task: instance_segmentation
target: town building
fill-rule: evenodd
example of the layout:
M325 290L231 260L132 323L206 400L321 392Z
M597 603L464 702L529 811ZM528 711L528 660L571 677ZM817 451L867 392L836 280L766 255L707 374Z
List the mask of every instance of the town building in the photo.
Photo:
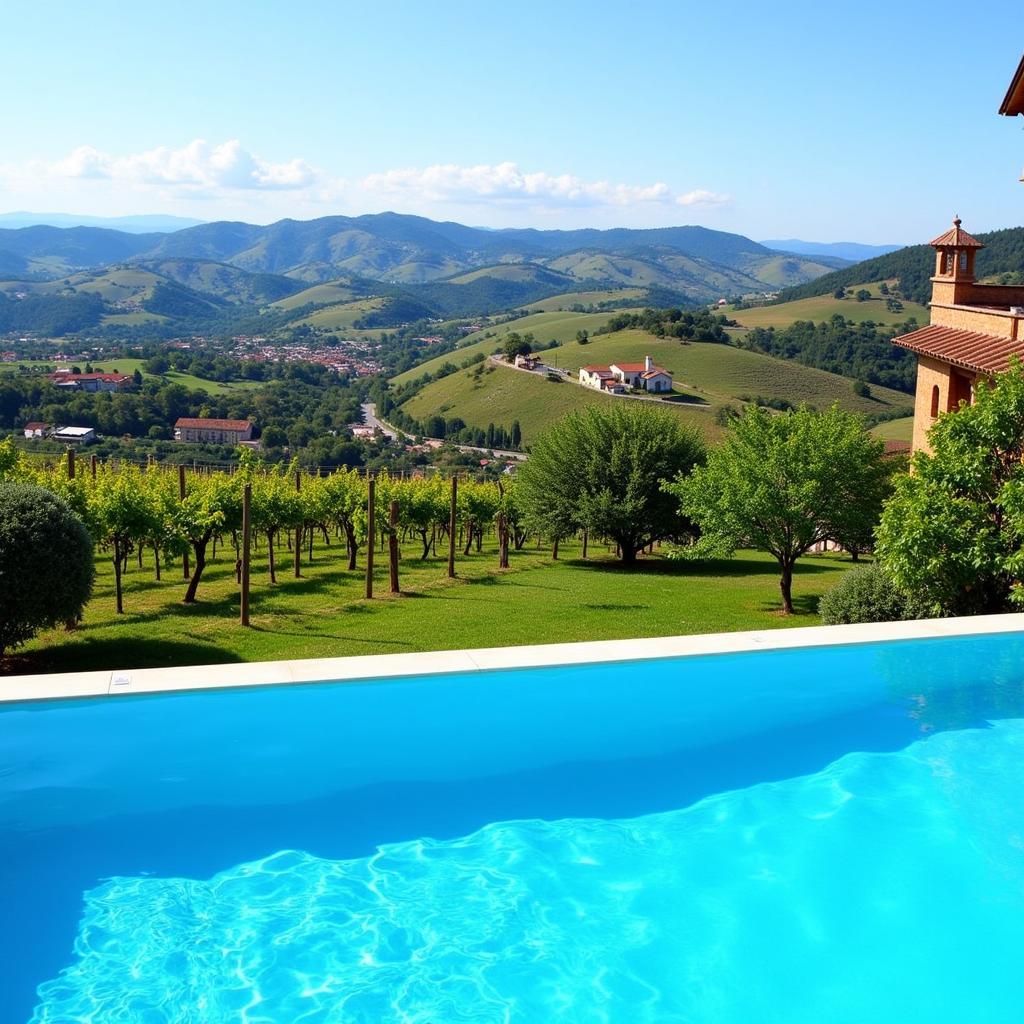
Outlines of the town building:
M175 441L196 443L237 444L251 442L253 427L251 421L243 420L199 418L179 418L175 425Z
M579 372L579 383L595 389L618 394L624 393L627 388L634 388L654 393L672 392L673 378L670 372L654 364L650 356L646 356L643 363L614 363L608 366L600 366L594 365L582 367Z
M96 434L94 428L88 427L77 427L58 427L50 436L52 440L75 444L87 444L96 440Z
M25 439L36 439L46 437L51 425L43 422L34 421L25 424L23 430Z
M918 362L912 449L930 451L928 433L940 413L957 410L961 402L971 404L976 382L1008 369L1013 358L1024 359L1024 286L978 284L975 279L975 255L985 246L962 229L960 218L955 218L951 229L930 243L937 253L932 286L930 325L894 339L893 343L916 353Z
M89 392L114 392L126 389L133 384L133 376L117 373L96 372L84 373L75 373L69 370L59 370L46 376L58 387Z

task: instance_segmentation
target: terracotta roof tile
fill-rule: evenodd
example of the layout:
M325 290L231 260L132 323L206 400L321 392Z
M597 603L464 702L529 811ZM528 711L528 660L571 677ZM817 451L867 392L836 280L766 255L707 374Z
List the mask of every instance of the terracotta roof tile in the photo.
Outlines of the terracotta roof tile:
M953 222L953 226L946 232L929 243L934 248L969 248L980 249L986 246L962 229L960 217L956 217Z
M893 339L893 343L916 353L932 357L969 370L986 373L1004 372L1009 368L1011 356L1018 356L1024 363L1024 341L946 327L932 325Z

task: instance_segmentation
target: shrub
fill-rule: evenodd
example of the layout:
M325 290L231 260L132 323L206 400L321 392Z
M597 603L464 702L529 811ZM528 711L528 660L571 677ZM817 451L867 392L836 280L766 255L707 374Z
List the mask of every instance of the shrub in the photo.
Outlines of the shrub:
M21 484L1 483L0 488L0 654L28 640L40 629L77 618L90 595L94 576L92 542L83 524L59 497L39 487Z
M840 581L822 596L819 603L819 613L824 623L829 625L874 622L882 622L931 617L924 605L900 589L881 566L873 564L847 572Z

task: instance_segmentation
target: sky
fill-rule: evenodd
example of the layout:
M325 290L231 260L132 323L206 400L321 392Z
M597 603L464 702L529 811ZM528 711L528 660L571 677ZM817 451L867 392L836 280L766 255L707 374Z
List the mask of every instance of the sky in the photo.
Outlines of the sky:
M480 226L558 228L698 224L760 238L909 244L936 236L958 212L968 230L981 231L1024 224L1024 120L996 114L1023 49L1018 0L988 0L972 9L946 0L865 1L852 8L821 2L747 2L519 0L516 4L393 0L386 4L307 1L139 4L62 2L11 6L4 14L5 119L0 134L0 212L30 210L108 216L155 213L253 222L394 210Z

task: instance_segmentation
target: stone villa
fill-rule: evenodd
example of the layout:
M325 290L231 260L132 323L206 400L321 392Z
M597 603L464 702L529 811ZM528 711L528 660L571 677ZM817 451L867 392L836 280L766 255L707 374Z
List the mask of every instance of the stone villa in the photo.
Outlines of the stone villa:
M225 444L238 444L252 440L253 424L247 420L214 419L202 418L179 418L175 425L175 440L181 442L199 442Z

